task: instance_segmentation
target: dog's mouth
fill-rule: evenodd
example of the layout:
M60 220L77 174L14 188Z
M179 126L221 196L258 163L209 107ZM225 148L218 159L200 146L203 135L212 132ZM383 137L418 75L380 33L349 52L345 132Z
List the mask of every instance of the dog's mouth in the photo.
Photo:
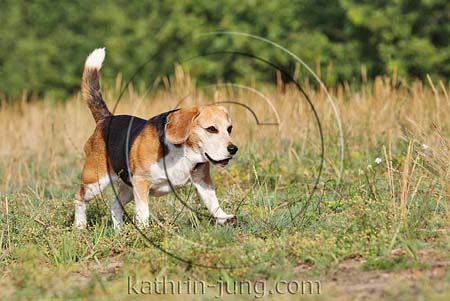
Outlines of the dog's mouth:
M205 151L205 155L209 161L213 163L215 165L226 166L232 158L232 157L226 159L220 160L216 160L212 159Z

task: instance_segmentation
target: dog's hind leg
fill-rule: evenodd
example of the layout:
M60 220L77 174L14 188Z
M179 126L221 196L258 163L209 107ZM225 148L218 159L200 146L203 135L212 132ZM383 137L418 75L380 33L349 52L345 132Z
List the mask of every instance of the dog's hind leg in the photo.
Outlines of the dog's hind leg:
M125 205L133 199L133 191L131 187L126 184L122 182L119 185L118 191L118 195L115 199L111 205L111 212L113 224L115 229L119 229L123 226L124 222L123 221L123 217L124 209Z
M107 174L97 180L95 183L85 184L81 184L80 190L76 197L75 212L75 218L74 225L76 228L83 229L86 227L87 221L86 215L87 203L95 197L101 194L101 193L111 182L112 178L113 182L118 178L114 175L111 175L111 180L109 175Z
M97 130L92 137L88 141L85 146L86 159L81 178L82 183L79 191L76 197L74 226L77 228L82 229L86 227L87 221L86 214L87 204L90 200L99 195L111 183L118 179L114 172L108 173L108 166L106 161L105 148L103 143L98 139L96 143L94 138L99 134Z

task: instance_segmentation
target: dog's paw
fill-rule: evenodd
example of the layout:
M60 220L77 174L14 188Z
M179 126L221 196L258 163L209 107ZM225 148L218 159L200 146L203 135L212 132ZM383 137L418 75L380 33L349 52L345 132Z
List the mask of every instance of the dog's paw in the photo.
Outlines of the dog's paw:
M136 225L139 229L139 230L143 231L149 227L149 221L147 220L143 220L145 221L138 221L137 220Z
M235 215L227 214L228 215L218 218L216 218L216 223L220 225L229 225L236 226L237 224L237 218Z
M85 222L75 222L73 225L73 229L76 230L85 230L87 226L87 223Z

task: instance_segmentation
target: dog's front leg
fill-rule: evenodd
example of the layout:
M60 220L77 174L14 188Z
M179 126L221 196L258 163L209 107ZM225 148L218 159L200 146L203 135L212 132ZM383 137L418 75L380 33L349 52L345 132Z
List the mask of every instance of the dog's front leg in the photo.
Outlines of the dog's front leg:
M151 184L150 180L145 176L138 176L133 176L133 191L135 202L135 207L136 221L139 227L144 227L148 226L149 212L148 197Z
M235 215L225 213L220 207L215 191L215 190L210 174L209 163L201 163L196 166L191 175L193 183L197 191L199 196L205 204L208 210L213 216L216 220L217 223L222 225L226 223L236 223L236 219Z

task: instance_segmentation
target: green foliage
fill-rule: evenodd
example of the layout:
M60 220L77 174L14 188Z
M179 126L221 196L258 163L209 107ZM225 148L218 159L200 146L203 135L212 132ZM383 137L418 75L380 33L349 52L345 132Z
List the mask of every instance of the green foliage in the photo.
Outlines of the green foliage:
M405 257L399 256L401 257L387 258L371 258L363 265L363 269L366 270L387 270L402 269L411 268L416 266L420 267L420 264L415 263L410 260L406 257Z
M201 34L217 31L236 31L254 34L272 40L286 47L314 68L320 67L323 79L330 84L345 80L354 81L359 78L361 65L367 66L370 76L395 72L402 77L424 77L427 73L446 79L450 73L450 38L449 2L444 0L428 0L366 1L346 0L244 1L232 0L223 3L203 0L185 1L100 1L96 0L64 1L31 1L19 0L0 2L0 92L14 99L24 93L49 94L58 100L78 90L84 58L95 47L106 46L109 54L107 66L104 71L105 78L110 81L121 71L128 79L139 66L147 61L140 78L151 83L157 76L172 73L174 65L195 56L216 51L235 51L253 54L293 72L296 63L280 50L256 40L229 35L205 36ZM265 64L241 55L220 54L201 57L184 63L195 77L204 82L223 80L245 80L274 81L276 72ZM307 76L306 71L299 76Z

